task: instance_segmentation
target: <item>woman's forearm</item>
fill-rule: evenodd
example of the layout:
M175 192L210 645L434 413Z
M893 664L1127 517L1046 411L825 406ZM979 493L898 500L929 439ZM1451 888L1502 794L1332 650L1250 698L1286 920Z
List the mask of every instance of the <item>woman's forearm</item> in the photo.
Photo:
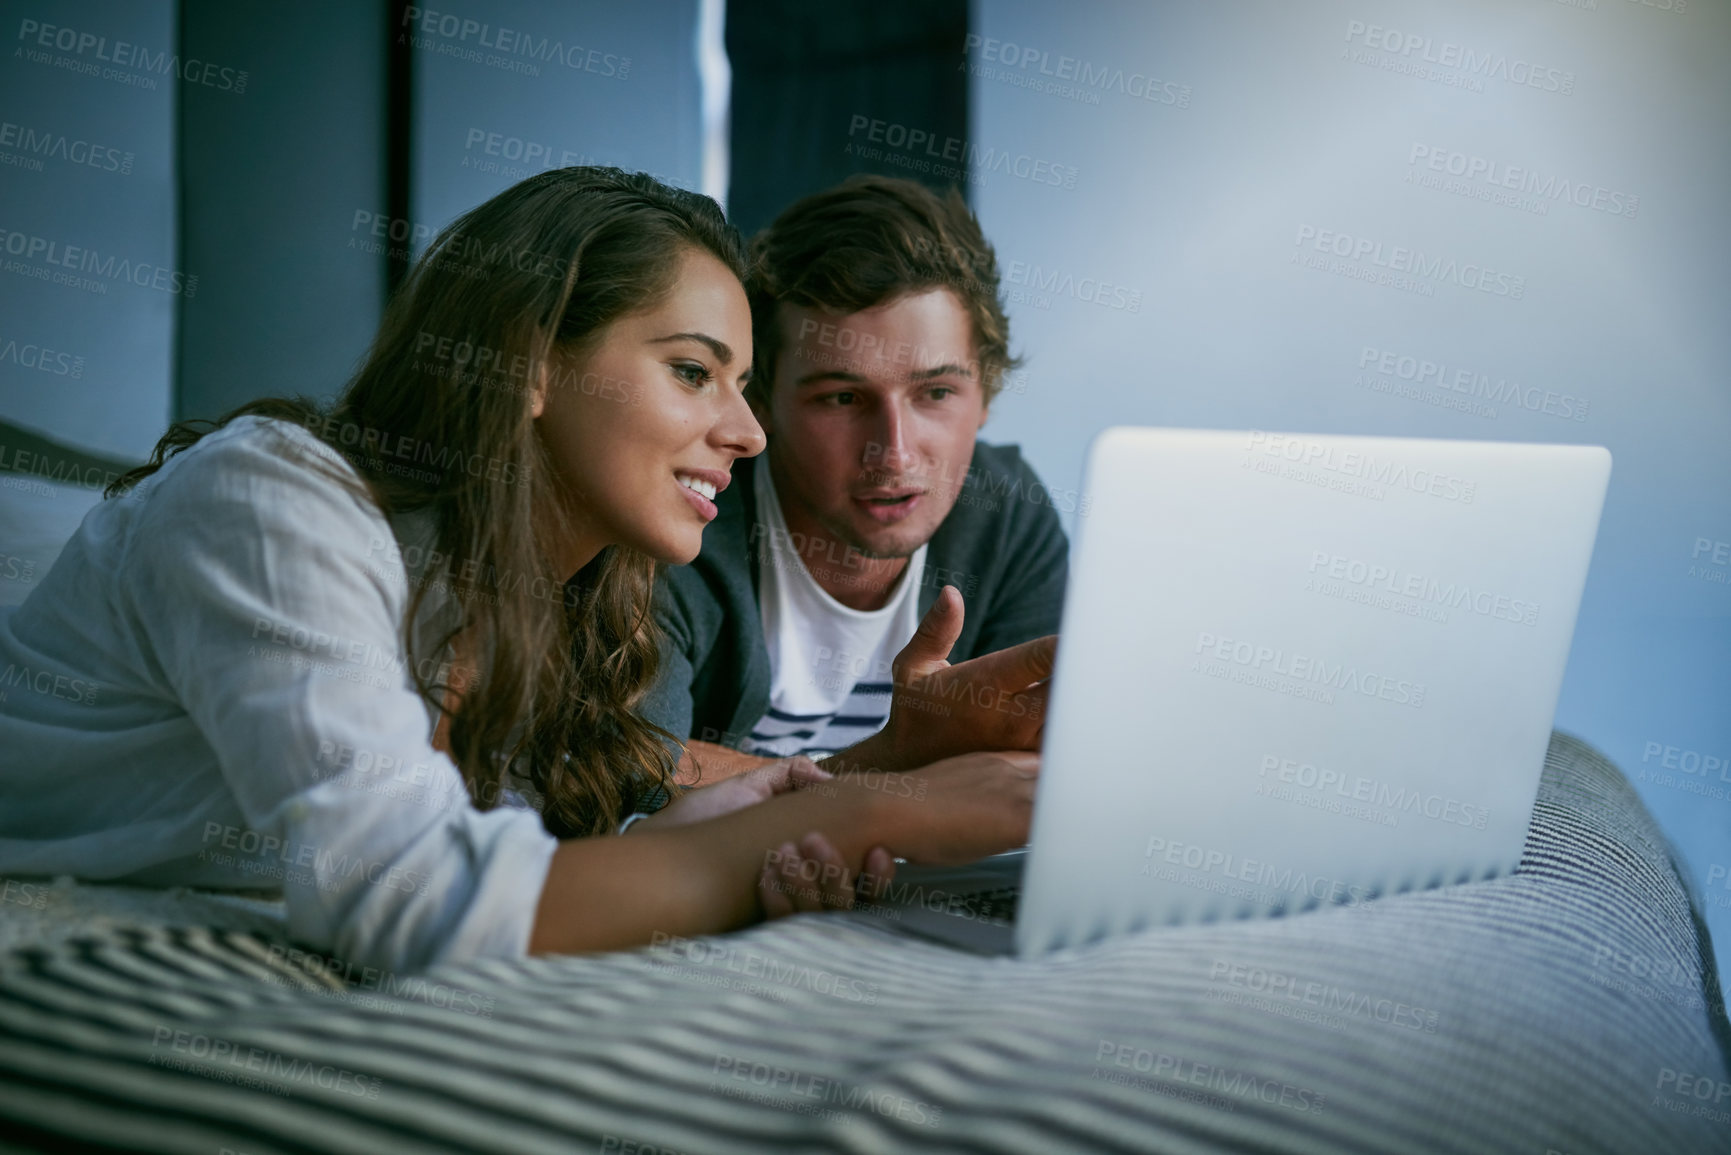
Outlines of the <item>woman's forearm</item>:
M656 932L684 936L724 932L747 924L759 916L757 881L771 851L820 829L855 871L870 848L889 841L896 801L872 792L818 789L782 795L714 819L664 830L643 829L621 837L596 837L564 841L554 853L538 906L529 948L531 953L571 953L630 948L651 942Z

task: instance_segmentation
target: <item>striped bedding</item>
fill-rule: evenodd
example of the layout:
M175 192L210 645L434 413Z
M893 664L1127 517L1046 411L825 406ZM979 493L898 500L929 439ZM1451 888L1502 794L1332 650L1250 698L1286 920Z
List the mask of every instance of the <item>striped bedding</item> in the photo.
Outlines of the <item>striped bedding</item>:
M1617 768L1577 740L1554 737L1522 865L1512 877L1281 919L1158 931L1033 962L972 956L916 939L866 914L794 918L739 934L604 956L450 966L417 978L355 974L347 984L258 933L145 919L106 923L77 939L0 954L0 1148L221 1152L911 1152L1625 1152L1631 1155L1731 1151L1731 1092L1724 1013L1704 929L1665 842Z

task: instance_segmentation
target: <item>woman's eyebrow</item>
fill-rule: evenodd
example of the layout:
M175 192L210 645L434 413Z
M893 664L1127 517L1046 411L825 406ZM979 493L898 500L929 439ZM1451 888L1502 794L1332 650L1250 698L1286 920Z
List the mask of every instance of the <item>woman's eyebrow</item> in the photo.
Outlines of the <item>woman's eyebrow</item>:
M649 344L658 344L689 340L694 340L706 345L723 365L732 364L733 352L727 344L706 334L697 332L682 332L650 340Z

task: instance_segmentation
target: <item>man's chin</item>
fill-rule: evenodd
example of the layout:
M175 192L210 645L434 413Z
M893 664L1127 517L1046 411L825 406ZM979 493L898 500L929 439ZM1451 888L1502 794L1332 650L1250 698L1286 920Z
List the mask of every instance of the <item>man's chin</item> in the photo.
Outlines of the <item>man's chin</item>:
M871 559L908 558L929 541L936 531L938 525L908 524L883 525L856 518L848 542L851 548Z

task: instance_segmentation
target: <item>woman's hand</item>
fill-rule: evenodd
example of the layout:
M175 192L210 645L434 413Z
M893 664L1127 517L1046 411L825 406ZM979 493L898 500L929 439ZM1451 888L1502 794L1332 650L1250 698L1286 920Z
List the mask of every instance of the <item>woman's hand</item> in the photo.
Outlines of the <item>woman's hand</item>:
M894 876L895 860L884 847L874 847L866 856L863 870L857 874L849 870L846 862L822 833L810 832L796 844L790 841L768 856L758 882L759 898L765 919L772 919L796 913L851 908L857 899L875 898Z
M727 779L687 791L661 810L632 825L627 833L648 828L661 830L703 821L731 813L780 794L831 781L833 776L804 756L796 756L776 761Z
M872 860L874 848L918 862L940 864L970 861L1026 844L1039 758L1027 752L963 754L906 774L848 775L795 790L796 783L815 777L790 766L779 774L756 771L753 783L726 782L698 791L654 825L648 819L633 826L631 836L568 839L559 844L547 871L529 944L531 953L561 953L629 948L650 942L657 933L691 937L737 929L769 913L790 913L800 895L783 893L787 908L763 893L764 865L779 866L790 840L799 858L816 857L821 894L846 902L848 868L887 875L885 857ZM825 862L843 869L826 882L820 877ZM827 847L806 837L819 831ZM637 836L644 825L656 832Z
M897 811L887 841L903 856L922 863L945 864L969 862L1026 844L1039 763L1038 755L1020 751L964 754L909 773L845 778L831 788L838 793L883 791L893 795ZM857 899L877 898L894 877L895 857L882 845L867 853L862 870L855 874L824 834L814 831L769 853L758 880L759 903L767 920L801 912L851 908Z
M925 863L942 864L969 862L1026 844L1039 756L1019 750L958 756L906 774L871 777L843 778L834 789L839 792L883 790L901 801L888 841L905 857ZM823 834L815 831L770 853L757 882L759 898L766 919L799 912L850 908L857 898L876 898L894 877L895 858L882 845L868 852L862 870L855 874Z
M791 841L767 856L757 889L765 918L775 918L798 912L851 908L857 896L866 899L880 892L894 874L894 858L880 846L868 852L863 872L855 875L823 834L812 832L802 838L797 847ZM712 819L761 802L776 795L832 781L832 776L803 756L793 756L688 792L659 812L632 825L631 832L644 828L666 829Z

